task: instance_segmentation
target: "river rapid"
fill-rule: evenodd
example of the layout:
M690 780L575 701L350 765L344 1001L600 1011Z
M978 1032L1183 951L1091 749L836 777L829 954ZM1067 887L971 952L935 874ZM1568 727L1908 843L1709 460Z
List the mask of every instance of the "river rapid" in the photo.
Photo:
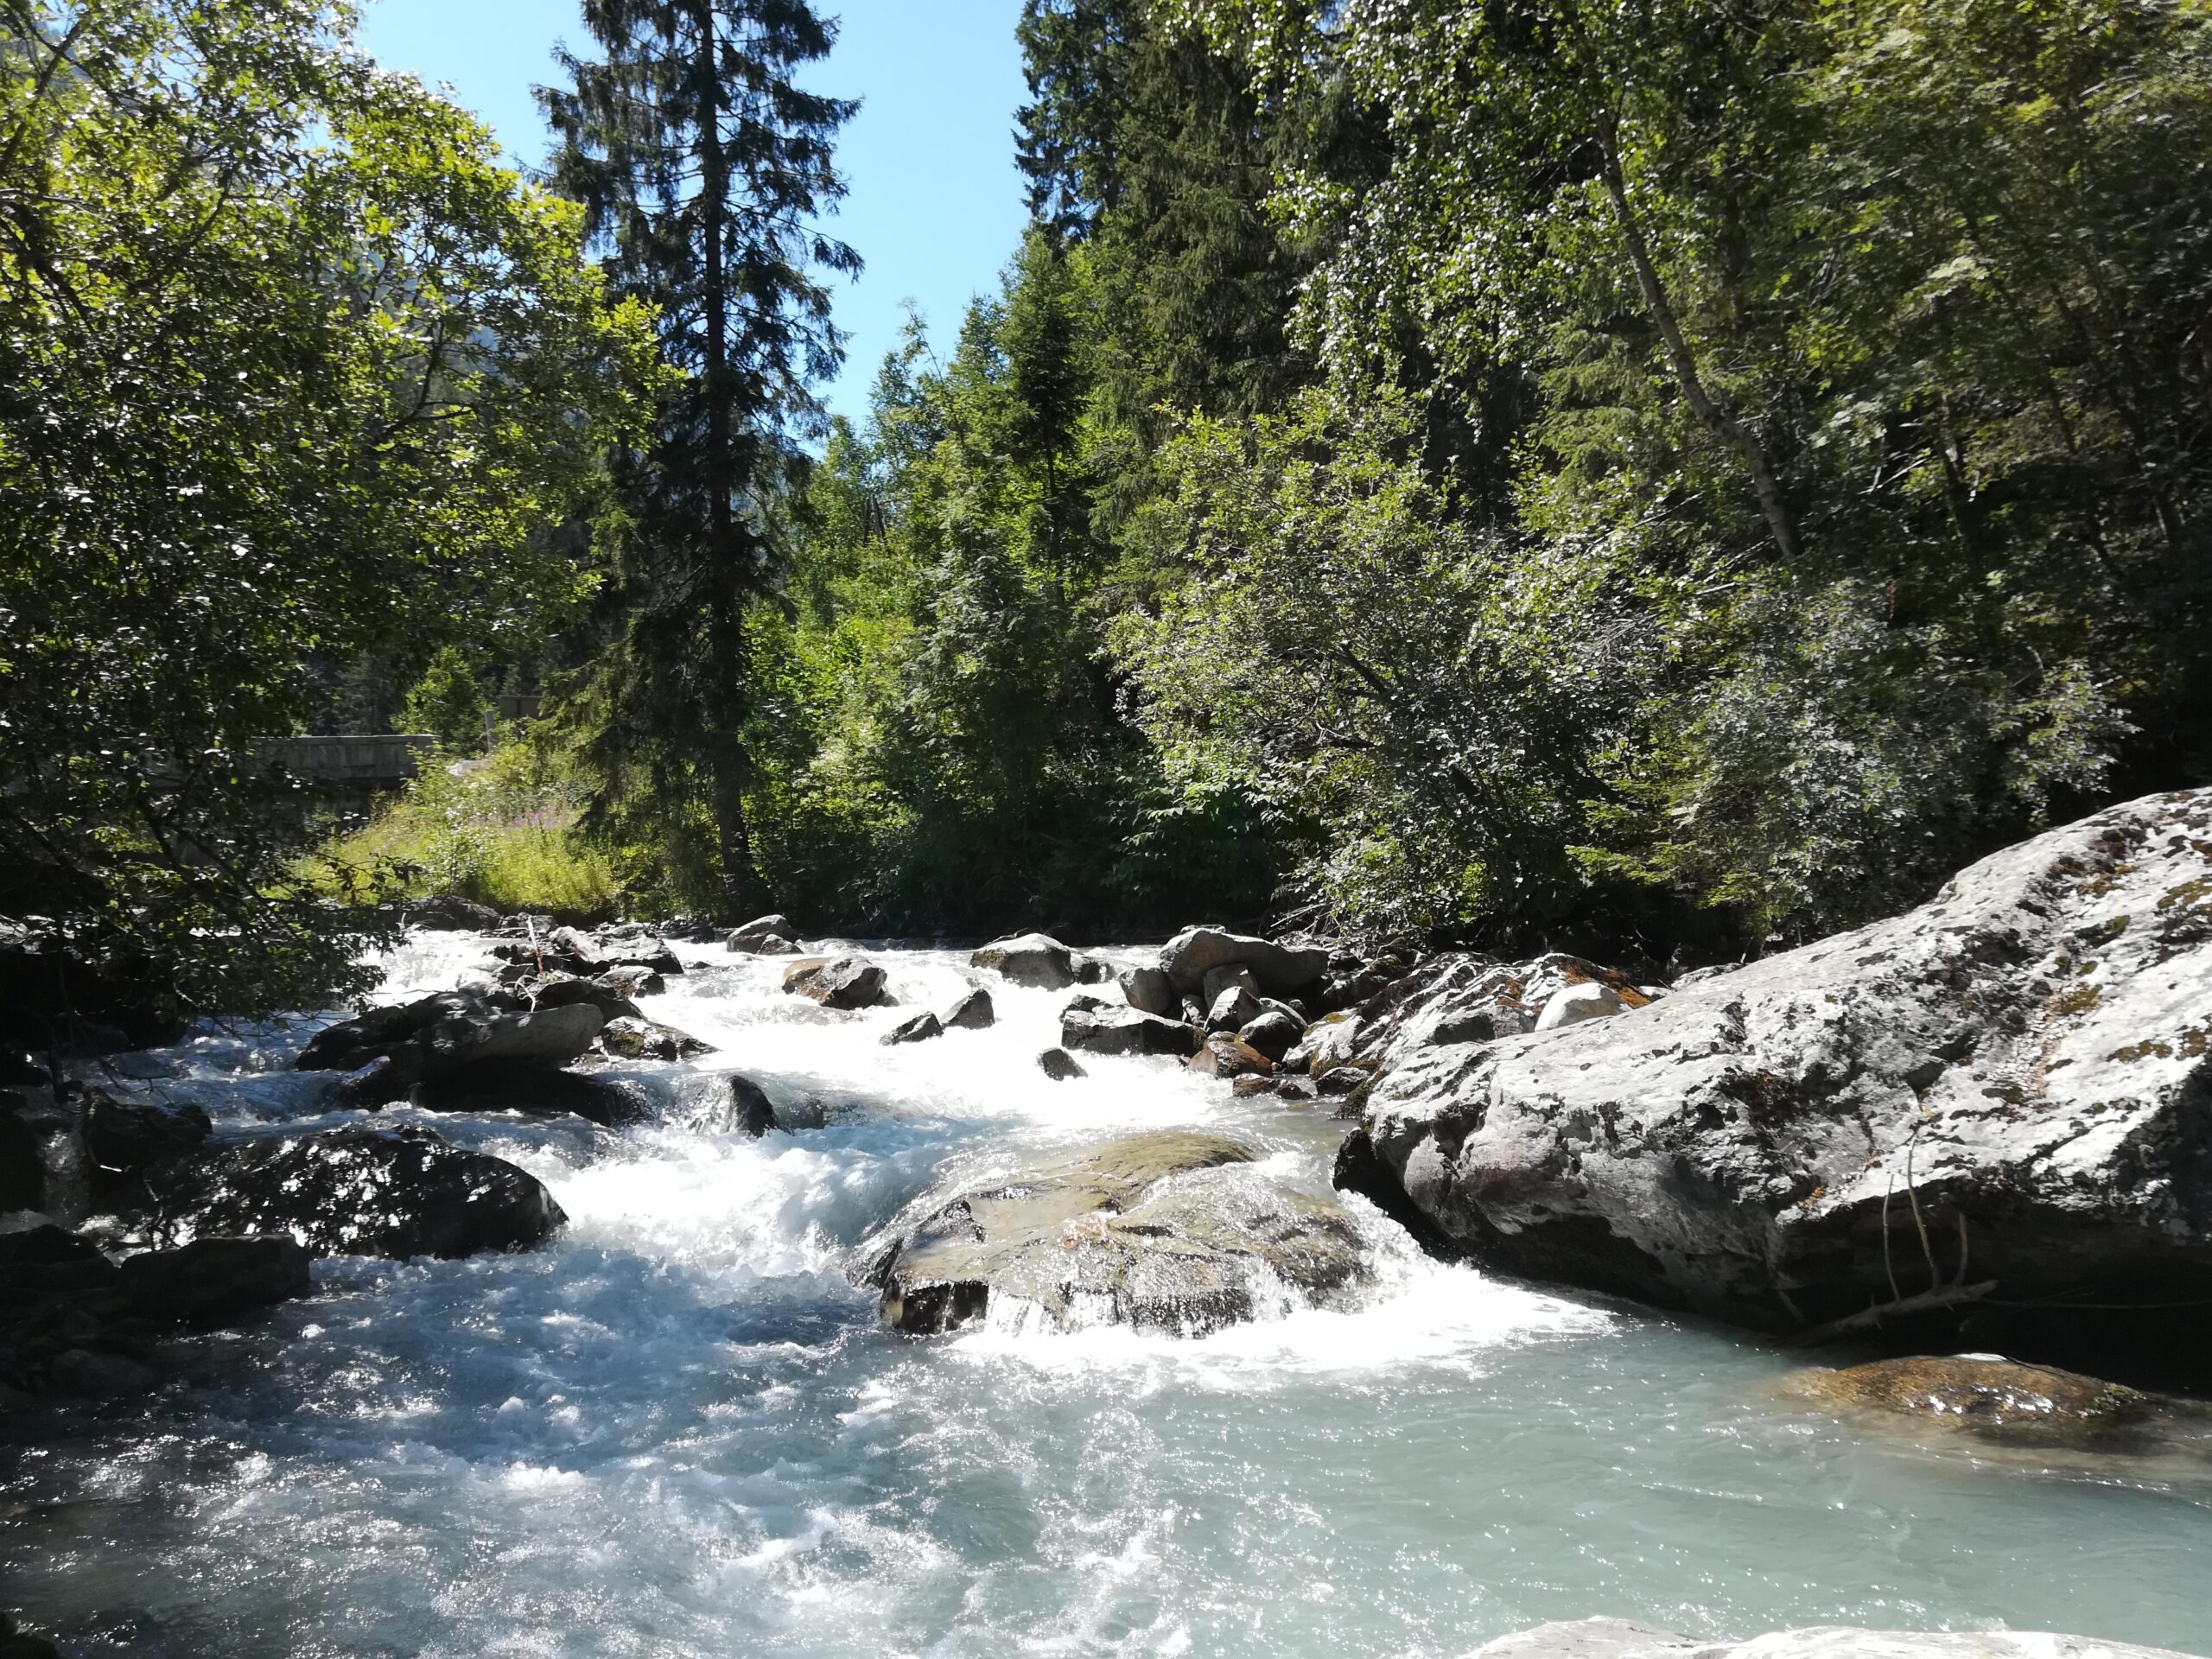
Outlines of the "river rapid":
M847 1251L940 1176L1019 1147L1074 1146L1135 1129L1193 1126L1236 1135L1267 1152L1270 1173L1321 1192L1343 1126L1316 1108L1250 1099L1161 1060L1085 1058L1089 1078L1054 1084L1036 1068L1066 997L990 982L1000 1024L896 1049L875 1041L897 1020L985 979L950 952L878 951L902 1008L835 1015L781 993L777 962L680 945L690 970L645 1011L722 1049L694 1066L622 1069L671 1104L740 1069L813 1128L745 1136L496 1117L425 1117L450 1139L516 1160L550 1185L571 1224L545 1249L456 1262L321 1261L315 1294L241 1332L192 1338L153 1400L48 1408L17 1421L0 1450L0 1599L85 1655L198 1656L1221 1655L1450 1656L1541 1620L1612 1613L1714 1638L1816 1623L1950 1630L2055 1629L2212 1653L2212 1481L2196 1470L2132 1464L2050 1468L1812 1415L1772 1387L1797 1361L1738 1333L1541 1291L1428 1261L1357 1198L1380 1263L1375 1282L1345 1306L1297 1309L1201 1339L1002 1325L922 1340L888 1332L842 1270ZM327 1078L285 1069L319 1020L201 1034L138 1065L241 1135L328 1126ZM388 958L388 997L450 987L482 942L428 934Z

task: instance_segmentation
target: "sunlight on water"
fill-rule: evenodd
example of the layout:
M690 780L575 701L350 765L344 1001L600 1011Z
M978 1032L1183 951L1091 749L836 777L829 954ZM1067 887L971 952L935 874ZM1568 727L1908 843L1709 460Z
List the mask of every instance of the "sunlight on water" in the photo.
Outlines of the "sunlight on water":
M1376 1274L1349 1306L1305 1307L1193 1341L1103 1326L1056 1333L1012 1308L949 1338L892 1336L841 1272L845 1252L943 1174L1139 1128L1202 1126L1250 1141L1273 1175L1320 1191L1341 1127L1320 1110L1247 1101L1160 1061L1090 1059L1089 1079L1053 1085L1035 1067L1067 996L992 985L1000 1025L890 1050L875 1039L915 1007L942 1007L978 978L950 953L883 953L901 1007L837 1016L780 994L782 964L684 946L693 968L647 1011L722 1048L695 1067L623 1068L671 1109L669 1123L612 1135L578 1122L423 1116L454 1140L518 1160L551 1185L572 1225L545 1250L456 1262L322 1262L315 1296L249 1332L195 1339L155 1406L44 1411L3 1450L0 1530L7 1597L92 1655L1452 1655L1537 1620L1610 1612L1716 1637L1805 1624L2064 1629L2212 1652L2212 1489L2187 1470L2043 1468L1878 1436L1788 1405L1771 1389L1790 1362L1738 1337L1542 1293L1430 1262L1357 1199ZM321 1079L283 1070L314 1021L199 1034L144 1088L201 1099L232 1133L335 1123ZM756 1078L801 1128L753 1140L680 1128L681 1111L733 1069ZM390 995L448 987L482 955L477 940L431 935L394 954Z

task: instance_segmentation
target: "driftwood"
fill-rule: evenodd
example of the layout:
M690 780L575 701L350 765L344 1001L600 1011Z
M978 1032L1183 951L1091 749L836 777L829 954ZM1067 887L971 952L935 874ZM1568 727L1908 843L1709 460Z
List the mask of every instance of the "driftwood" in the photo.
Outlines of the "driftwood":
M1977 1302L1991 1295L1998 1287L1998 1281L1990 1281L1971 1285L1953 1284L1874 1305L1863 1311L1795 1334L1786 1339L1790 1346L1816 1346L1858 1332L1878 1329L1887 1319L1945 1309Z

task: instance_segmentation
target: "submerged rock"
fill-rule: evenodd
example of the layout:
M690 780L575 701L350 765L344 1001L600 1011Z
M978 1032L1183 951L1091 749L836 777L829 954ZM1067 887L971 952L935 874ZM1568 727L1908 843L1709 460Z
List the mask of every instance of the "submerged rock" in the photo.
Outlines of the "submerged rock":
M1062 989L1078 982L1072 952L1066 946L1042 933L1030 933L992 942L972 953L971 966L993 969L1014 984L1046 990Z
M1042 1052L1038 1058L1038 1064L1048 1077L1056 1082L1077 1079L1088 1076L1086 1071L1065 1049L1052 1048Z
M807 958L794 963L785 973L783 983L785 992L804 996L828 1009L856 1010L885 1005L892 1001L885 989L887 976L883 968L861 957L847 956L830 960Z
M2095 1452L2136 1453L2183 1446L2212 1456L2212 1408L2051 1368L2018 1363L1993 1355L1895 1358L1838 1370L1815 1370L1795 1374L1783 1385L1787 1393L1830 1408L1877 1412L2004 1445Z
M313 1289L309 1253L289 1236L202 1236L178 1248L153 1250L126 1257L120 1262L118 1276L123 1290L140 1313L183 1322L203 1322L308 1295Z
M1281 1188L1249 1169L1256 1155L1240 1143L1208 1135L1169 1132L1140 1135L1019 1167L997 1179L926 1194L855 1255L855 1281L880 1290L885 1320L909 1332L937 1332L984 1316L995 1300L1033 1307L1058 1326L1109 1322L1191 1335L1252 1316L1287 1293L1310 1300L1352 1283L1366 1272L1361 1241L1350 1216L1331 1199Z
M732 1072L713 1099L692 1115L692 1127L711 1132L735 1132L758 1138L780 1127L779 1116L766 1093L751 1079Z
M1742 1643L1691 1638L1645 1624L1608 1618L1550 1624L1497 1639L1475 1650L1467 1659L2189 1659L2171 1651L2090 1638L2040 1633L1923 1633L1824 1627L1771 1633Z
M270 1234L289 1236L314 1255L451 1258L535 1246L566 1223L566 1216L537 1179L504 1160L454 1147L428 1130L411 1124L353 1127L293 1138L267 1137L211 1146L164 1167L152 1182L151 1216L163 1226L191 1236Z
M2212 1292L2212 791L2138 800L2012 848L1964 870L1927 906L1697 982L1629 1014L1491 1043L1438 1041L1411 1052L1368 1100L1366 1126L1380 1177L1452 1243L1531 1277L1570 1281L1775 1330L1868 1319L1875 1304L1901 1313L1991 1300L2036 1305L2050 1331L2113 1332L2115 1316L2067 1304L2190 1302ZM2173 1320L2152 1314L2145 1339L2171 1345Z

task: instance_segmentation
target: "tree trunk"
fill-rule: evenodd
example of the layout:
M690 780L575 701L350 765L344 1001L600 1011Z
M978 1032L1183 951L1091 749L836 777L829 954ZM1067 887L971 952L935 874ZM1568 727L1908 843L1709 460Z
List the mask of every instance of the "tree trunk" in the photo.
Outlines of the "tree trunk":
M705 333L702 381L708 436L705 461L708 519L701 589L706 602L707 664L702 740L709 771L723 906L731 921L749 917L761 896L744 802L750 763L741 735L746 705L747 654L743 633L744 581L734 519L737 471L728 356L729 289L725 240L731 178L720 124L723 110L714 0L693 0L700 128L702 308Z
M1793 518L1763 445L1754 433L1707 390L1626 193L1620 162L1618 123L1608 119L1599 134L1602 150L1604 182L1614 207L1621 234L1647 310L1659 333L1681 394L1699 420L1738 453L1771 537L1785 560L1796 560L1801 546Z

